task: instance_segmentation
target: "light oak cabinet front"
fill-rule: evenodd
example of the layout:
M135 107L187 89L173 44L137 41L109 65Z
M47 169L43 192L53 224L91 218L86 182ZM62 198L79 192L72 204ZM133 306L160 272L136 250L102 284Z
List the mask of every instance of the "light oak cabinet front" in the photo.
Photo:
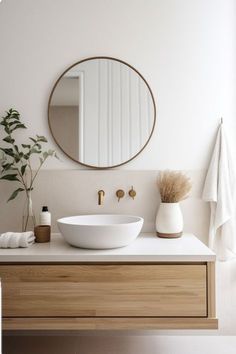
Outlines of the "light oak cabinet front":
M0 275L2 280L3 302L3 323L4 329L141 329L172 328L216 328L217 324L214 312L214 298L213 265L205 263L186 264L182 263L170 264L161 263L155 264L78 264L38 265L34 264L26 265L0 265Z

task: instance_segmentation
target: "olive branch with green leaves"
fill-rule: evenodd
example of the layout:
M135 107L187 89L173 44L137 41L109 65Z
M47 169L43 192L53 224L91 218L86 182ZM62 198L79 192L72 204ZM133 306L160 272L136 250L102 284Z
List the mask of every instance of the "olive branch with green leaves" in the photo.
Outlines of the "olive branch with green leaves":
M0 126L2 126L7 136L1 139L10 146L6 147L0 147L0 152L2 152L2 156L0 158L0 180L4 180L17 182L21 185L11 195L8 200L9 201L15 199L19 193L25 191L26 195L28 196L34 185L35 180L42 166L48 157L53 157L58 158L56 152L53 150L49 150L43 151L42 144L47 143L47 140L44 136L36 135L36 137L29 137L30 143L17 145L14 137L13 136L18 129L28 129L20 120L20 113L16 110L11 108L7 111L5 116L0 119ZM37 154L39 158L39 165L35 171L32 170L31 158L33 154Z

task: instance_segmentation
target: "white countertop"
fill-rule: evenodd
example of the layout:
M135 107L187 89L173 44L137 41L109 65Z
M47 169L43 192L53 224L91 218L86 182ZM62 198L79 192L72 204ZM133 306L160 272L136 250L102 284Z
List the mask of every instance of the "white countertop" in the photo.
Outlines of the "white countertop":
M191 234L184 234L181 238L175 239L165 239L159 238L153 233L141 233L138 237L130 246L120 248L105 250L93 250L74 248L65 242L61 235L57 234L53 235L50 243L36 243L28 248L6 249L0 249L0 262L139 262L162 262L166 261L168 262L215 261L215 254L196 237Z

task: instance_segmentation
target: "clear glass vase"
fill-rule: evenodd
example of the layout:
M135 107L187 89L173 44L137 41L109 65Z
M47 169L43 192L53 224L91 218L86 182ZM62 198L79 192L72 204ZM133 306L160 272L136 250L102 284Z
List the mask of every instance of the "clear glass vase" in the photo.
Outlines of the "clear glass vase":
M34 215L32 200L31 191L27 191L26 196L26 200L24 206L22 220L22 232L30 231L34 231L34 227L36 226L36 222L35 213Z

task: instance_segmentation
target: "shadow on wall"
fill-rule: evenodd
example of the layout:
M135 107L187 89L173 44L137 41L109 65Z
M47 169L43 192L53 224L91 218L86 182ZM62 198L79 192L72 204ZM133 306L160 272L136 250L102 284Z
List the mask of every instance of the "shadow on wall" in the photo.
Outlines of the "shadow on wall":
M232 336L231 337L225 336L221 337L209 336L186 336L186 331L184 336L126 336L124 335L108 336L92 334L92 336L39 336L22 336L12 337L8 336L4 337L3 346L3 352L7 354L17 354L21 353L28 354L117 354L160 354L207 354L209 350L215 354L220 354L224 353L231 354L235 354L236 341L236 337Z

